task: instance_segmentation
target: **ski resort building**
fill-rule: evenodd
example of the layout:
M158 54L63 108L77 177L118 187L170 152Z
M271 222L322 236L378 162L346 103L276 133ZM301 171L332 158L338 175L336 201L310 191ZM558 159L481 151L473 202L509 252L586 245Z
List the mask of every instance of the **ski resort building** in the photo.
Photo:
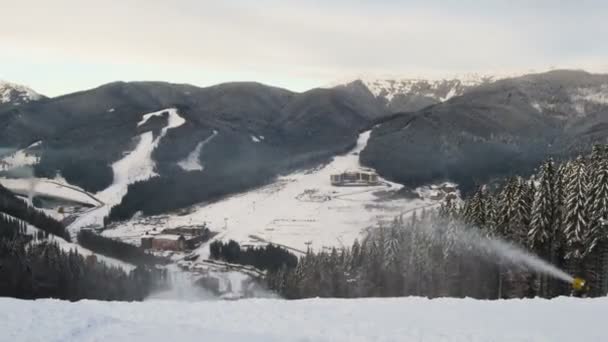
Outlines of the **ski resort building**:
M145 249L164 250L182 251L186 247L184 235L163 234L152 236L146 236L142 237L141 242L141 247Z
M212 234L210 230L204 226L199 227L182 227L165 229L159 234L153 235L146 233L141 239L141 248L146 249L181 251L194 249L203 242L211 238Z
M330 181L333 186L370 186L379 185L380 183L378 175L374 172L368 171L349 171L337 174L330 175Z

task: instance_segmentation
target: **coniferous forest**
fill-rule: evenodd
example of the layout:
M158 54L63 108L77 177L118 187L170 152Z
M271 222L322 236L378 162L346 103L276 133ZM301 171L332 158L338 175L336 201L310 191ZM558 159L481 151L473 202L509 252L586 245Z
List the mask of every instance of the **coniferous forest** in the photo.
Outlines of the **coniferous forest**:
M89 299L112 300L142 300L154 290L166 286L166 275L164 271L148 266L142 265L127 273L123 269L109 266L99 261L93 256L85 258L74 250L66 251L49 239L50 234L69 237L62 224L30 207L24 202L5 189L0 188L0 295L28 299L39 298L56 298L70 300ZM37 228L30 227L34 222Z
M596 145L590 155L559 163L547 159L530 178L513 177L494 188L483 186L461 204L447 201L435 210L419 212L408 218L397 217L391 225L371 229L367 237L360 244L357 240L351 247L316 253L309 251L292 270L284 267L267 275L268 286L287 298L330 297L406 296L411 295L433 297L452 296L490 299L531 297L538 296L547 298L570 294L570 284L527 268L516 262L496 255L491 250L477 246L467 237L474 236L480 241L504 241L535 254L568 273L587 279L590 296L604 296L608 290L608 147Z
M262 270L276 271L283 267L290 269L294 268L298 262L297 257L286 249L282 247L269 244L263 247L250 247L242 248L235 240L231 240L226 243L219 241L215 241L210 244L210 258L221 260L231 263L246 265L250 265Z

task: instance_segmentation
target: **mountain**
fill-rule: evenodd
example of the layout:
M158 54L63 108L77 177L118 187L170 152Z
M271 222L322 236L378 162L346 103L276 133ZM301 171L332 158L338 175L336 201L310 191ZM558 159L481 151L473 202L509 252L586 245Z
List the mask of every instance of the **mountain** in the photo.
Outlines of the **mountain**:
M462 95L468 91L480 85L488 84L500 79L508 77L502 74L498 75L470 73L472 74L457 75L441 78L423 78L389 77L378 78L368 77L362 77L356 81L366 88L391 112L414 112L431 105L446 101L453 97ZM353 83L350 81L345 84Z
M548 156L568 156L590 149L591 144L605 142L608 135L608 75L591 74L582 71L558 70L545 73L527 75L480 85L444 102L429 106L416 112L401 114L374 129L366 149L361 152L361 163L375 168L385 177L401 183L414 185L444 179L450 179L464 186L470 186L489 177L526 171Z
M353 148L361 132L373 128L368 143L360 153L360 163L377 170L382 177L413 187L446 180L458 182L464 189L492 177L514 173L524 173L548 155L557 157L570 156L589 148L592 143L605 141L608 134L608 76L567 69L493 81L488 76L437 81L409 81L376 83L360 80L325 89L314 89L300 93L252 82L229 83L203 88L190 85L159 82L115 82L92 89L51 99L0 108L0 147L14 151L4 162L5 166L32 167L37 176L55 181L61 175L61 186L69 185L88 192L105 205L92 224L109 215L114 220L130 218L134 213L158 214L200 203L213 201L265 184L298 168L314 166ZM435 101L418 111L411 101L407 111L394 113L391 108L400 108L397 99L407 96Z
M18 105L27 103L33 101L37 101L46 97L25 86L4 81L0 80L0 106L8 104L11 105Z
M36 143L35 149L28 150L28 154L37 153L32 166L38 177L55 178L58 174L69 183L98 195L115 206L112 217L125 218L140 210L146 213L156 213L214 199L264 183L282 172L298 167L317 163L354 146L359 133L390 113L365 88L350 86L327 89L314 89L301 94L256 83L230 83L204 88L189 85L158 82L116 82L93 89L46 100L0 110L0 145L21 151Z

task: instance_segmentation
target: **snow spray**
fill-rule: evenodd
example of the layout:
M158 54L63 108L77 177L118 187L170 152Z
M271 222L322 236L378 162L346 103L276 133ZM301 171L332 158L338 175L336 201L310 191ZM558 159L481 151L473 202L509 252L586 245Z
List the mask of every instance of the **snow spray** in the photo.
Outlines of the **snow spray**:
M194 274L180 270L176 265L170 265L165 268L167 269L168 281L167 287L154 292L147 297L146 300L170 300L193 301L208 300L219 299L216 295L200 286L195 285L195 278Z
M482 242L486 244L487 249L503 259L515 265L520 265L532 270L551 276L569 283L573 283L574 279L573 277L555 266L535 255L517 246L502 240L493 238L488 238Z
M475 251L484 256L490 256L500 262L506 262L512 265L551 276L571 284L574 282L575 278L534 254L512 243L508 242L496 237L483 236L475 228L461 228L452 234L453 241L461 248Z

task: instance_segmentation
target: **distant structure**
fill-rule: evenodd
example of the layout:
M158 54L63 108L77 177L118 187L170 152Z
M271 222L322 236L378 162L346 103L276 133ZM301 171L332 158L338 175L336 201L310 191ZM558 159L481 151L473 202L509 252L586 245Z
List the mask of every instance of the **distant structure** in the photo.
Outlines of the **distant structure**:
M211 238L212 234L210 230L205 226L195 226L193 227L186 227L168 228L161 231L160 234L151 234L147 233L141 237L141 248L145 249L182 251L194 249L204 242Z
M449 183L444 183L440 185L431 185L431 192L429 198L432 200L441 200L448 199L453 200L457 198L457 188L455 184Z
M380 183L378 175L372 171L348 171L338 174L334 174L330 176L330 181L333 186L370 186L379 185Z

